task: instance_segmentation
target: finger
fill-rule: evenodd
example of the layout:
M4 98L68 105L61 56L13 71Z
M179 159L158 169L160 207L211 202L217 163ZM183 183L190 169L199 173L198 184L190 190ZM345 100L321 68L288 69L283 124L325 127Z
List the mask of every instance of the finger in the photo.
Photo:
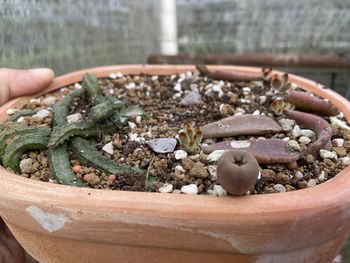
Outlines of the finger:
M2 104L13 98L25 95L29 95L40 91L46 87L52 82L54 77L54 73L51 69L45 68L41 68L37 69L26 70L4 69L0 69L0 104Z

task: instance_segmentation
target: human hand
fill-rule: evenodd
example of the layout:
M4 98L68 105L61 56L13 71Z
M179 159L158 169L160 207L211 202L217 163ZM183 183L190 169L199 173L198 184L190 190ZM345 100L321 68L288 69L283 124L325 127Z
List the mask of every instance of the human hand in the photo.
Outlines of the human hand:
M52 82L54 77L54 73L51 69L45 68L26 70L20 70L12 69L0 68L0 106L9 100L20 96L32 94L40 91L46 87Z
M32 94L40 91L49 85L53 81L54 73L51 69L44 68L40 69L25 70L5 69L0 69L0 106L9 100L20 96ZM14 263L35 262L24 250L11 233L1 218L0 219L0 263Z

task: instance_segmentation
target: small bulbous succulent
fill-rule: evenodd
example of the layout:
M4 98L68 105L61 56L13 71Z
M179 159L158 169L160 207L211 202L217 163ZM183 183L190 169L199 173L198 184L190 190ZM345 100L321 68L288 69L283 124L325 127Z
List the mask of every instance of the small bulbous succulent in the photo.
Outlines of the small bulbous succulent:
M242 195L246 193L253 188L259 176L260 168L258 163L254 156L249 153L245 151L239 150L230 150L225 153L219 158L217 168L217 175L218 181L223 188L229 193L233 195Z
M273 74L270 81L270 84L272 88L280 91L285 90L287 86L288 80L288 75L289 74L285 73L281 75L277 74Z
M282 115L283 113L284 112L288 110L292 110L296 107L294 105L290 103L279 97L277 98L271 102L270 107L273 112L277 115Z
M200 128L194 125L194 124L190 122L186 122L181 125L182 126L182 130L180 130L178 136L179 134L180 147L185 151L190 154L194 154L198 152L199 150L199 145L203 137L203 133Z

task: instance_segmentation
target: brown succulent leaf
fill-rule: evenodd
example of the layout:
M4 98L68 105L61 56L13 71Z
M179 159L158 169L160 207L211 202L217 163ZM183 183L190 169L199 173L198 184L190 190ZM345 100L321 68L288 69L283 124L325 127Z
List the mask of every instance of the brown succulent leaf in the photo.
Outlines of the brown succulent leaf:
M214 71L209 70L205 65L196 65L197 70L203 75L215 80L232 81L251 81L262 80L262 76L260 74L258 75L249 75L242 73L227 71L218 70Z
M319 156L319 150L324 149L328 150L331 148L331 144L332 130L330 124L322 118L312 114L298 111L293 111L289 110L291 111L286 111L286 115L290 118L295 120L298 124L308 129L312 130L316 133L317 139L311 146L309 152L311 154L316 158L320 157Z
M327 101L325 101L317 97L313 96L310 95L305 92L295 91L291 91L288 96L287 99L290 103L295 105L297 109L303 110L304 111L318 113L316 114L327 116L333 116L339 114L338 110L334 105Z
M246 115L231 116L212 123L206 125L201 128L204 138L212 138L233 136L242 135L264 135L279 132L283 129L271 118L266 116L260 115L245 114Z
M246 151L254 156L259 164L274 164L278 163L285 164L290 164L295 162L300 158L300 153L290 150L287 146L287 142L280 139L259 139L247 141L225 141L202 147L202 150L207 154L212 152L216 150L241 150Z

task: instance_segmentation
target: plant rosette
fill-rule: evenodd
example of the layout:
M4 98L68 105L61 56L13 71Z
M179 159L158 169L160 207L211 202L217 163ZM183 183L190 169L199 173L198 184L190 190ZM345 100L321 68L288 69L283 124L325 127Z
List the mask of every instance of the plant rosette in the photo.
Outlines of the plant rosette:
M32 180L15 175L8 170L1 168L0 179L0 214L12 232L25 249L35 258L41 262L161 262L214 262L330 262L337 254L350 232L350 188L349 166L332 178L313 187L274 194L259 194L243 195L238 197L230 196L191 195L120 191L115 191L69 186ZM113 76L118 72L124 75L137 75L142 74L158 76L180 74L195 70L195 66L108 66L78 71L58 77L46 91L31 98L80 82L87 71L99 78ZM300 87L330 101L348 120L350 116L350 104L343 97L315 82L293 75L288 75L289 80ZM306 124L316 122L313 141L326 146L328 135L328 126L307 115L292 112L288 115ZM188 124L180 138L183 149L194 154L198 149L192 145L191 141L197 142L210 136L204 126L203 134ZM239 78L243 76L254 79L261 69L245 67L211 66L208 70L219 71L219 76L228 76L220 72L234 72ZM8 116L6 111L20 105L29 97L16 99L3 106L0 111L0 118L4 121ZM249 150L259 162L266 162L266 158L261 157L253 146L257 143L252 140ZM99 120L102 110L108 115L108 107L101 105L96 108L93 118ZM293 155L280 159L289 169L293 170ZM279 108L289 103L276 101L276 114L280 112ZM308 155L317 157L318 143ZM72 147L80 147L85 142L77 140ZM94 134L99 132L88 126L84 127ZM272 150L277 151L280 144L273 143ZM44 138L46 133L44 128L38 134ZM38 136L29 138L34 143L38 142ZM273 132L277 127L269 125ZM75 166L73 171L79 171L79 167ZM274 70L274 74L283 74ZM284 83L283 79L276 84ZM325 113L329 109L325 106ZM249 117L252 121L256 117ZM209 73L214 78L215 74Z

